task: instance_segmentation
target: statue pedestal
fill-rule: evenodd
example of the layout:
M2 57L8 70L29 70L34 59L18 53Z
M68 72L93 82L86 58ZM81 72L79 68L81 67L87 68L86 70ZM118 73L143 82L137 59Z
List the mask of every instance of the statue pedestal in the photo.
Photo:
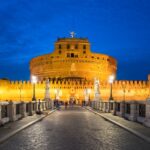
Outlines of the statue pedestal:
M49 80L47 78L46 82L45 93L45 100L49 100L50 98L50 93L49 88L50 90Z

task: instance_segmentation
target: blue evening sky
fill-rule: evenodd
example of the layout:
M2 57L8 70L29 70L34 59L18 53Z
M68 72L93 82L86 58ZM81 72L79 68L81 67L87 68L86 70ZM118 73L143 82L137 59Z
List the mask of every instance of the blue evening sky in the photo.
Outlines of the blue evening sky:
M114 57L118 60L118 64L117 79L138 80L147 80L147 75L150 74L150 1L148 0L0 0L0 78L6 77L12 80L28 80L30 75L29 68L29 61L36 56L52 52L54 48L54 43L58 37L68 37L70 31L75 31L77 37L87 37L91 43L91 48L93 52L108 54Z

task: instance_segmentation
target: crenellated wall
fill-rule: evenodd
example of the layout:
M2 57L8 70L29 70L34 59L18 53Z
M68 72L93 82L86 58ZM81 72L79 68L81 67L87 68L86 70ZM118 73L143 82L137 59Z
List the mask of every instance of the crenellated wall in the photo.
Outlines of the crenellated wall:
M78 80L73 80L70 79L66 80L58 80L50 81L50 98L55 100L56 96L55 91L59 88L60 92L59 96L61 100L69 100L72 95L78 102L80 102L85 98L84 93L85 88L91 89L90 98L91 101L94 97L94 81ZM124 80L126 81L120 80L118 80L113 83L112 90L114 100L119 100L117 101L124 100L126 101L131 100L145 100L148 96L150 90L149 89L149 82L147 81L130 81ZM33 86L31 82L29 81L10 81L5 79L1 79L0 82L0 101L9 100L19 101L22 100L27 101L31 101L33 93ZM101 82L100 85L100 89L101 97L103 101L108 101L110 93L110 84L107 82ZM45 83L44 81L40 81L36 84L35 88L36 98L39 99L44 99L45 91Z

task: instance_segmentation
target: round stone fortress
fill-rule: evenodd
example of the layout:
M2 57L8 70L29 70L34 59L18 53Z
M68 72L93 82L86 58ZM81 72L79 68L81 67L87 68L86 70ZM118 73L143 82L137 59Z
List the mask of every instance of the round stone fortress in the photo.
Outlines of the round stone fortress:
M33 58L30 62L30 69L31 75L33 75L37 76L39 81L42 81L48 78L49 79L55 79L60 80L58 79L64 80L69 78L74 79L84 79L93 81L95 77L101 81L108 81L109 76L113 74L114 75L116 76L117 64L117 60L112 57L107 55L94 53L91 52L89 40L85 38L77 38L73 37L71 38L58 38L56 42L55 43L55 48L53 53L47 54Z

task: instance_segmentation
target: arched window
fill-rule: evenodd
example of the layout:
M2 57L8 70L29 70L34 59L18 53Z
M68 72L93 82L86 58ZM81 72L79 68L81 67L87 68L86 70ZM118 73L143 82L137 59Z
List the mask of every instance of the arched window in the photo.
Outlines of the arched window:
M75 48L76 49L78 49L78 45L76 43Z
M86 45L83 45L83 49L86 49Z
M74 57L74 53L71 53L71 57Z
M59 54L61 54L61 50L59 50Z
M68 43L67 45L67 49L70 49L70 45Z
M62 47L60 43L58 47L60 50Z

